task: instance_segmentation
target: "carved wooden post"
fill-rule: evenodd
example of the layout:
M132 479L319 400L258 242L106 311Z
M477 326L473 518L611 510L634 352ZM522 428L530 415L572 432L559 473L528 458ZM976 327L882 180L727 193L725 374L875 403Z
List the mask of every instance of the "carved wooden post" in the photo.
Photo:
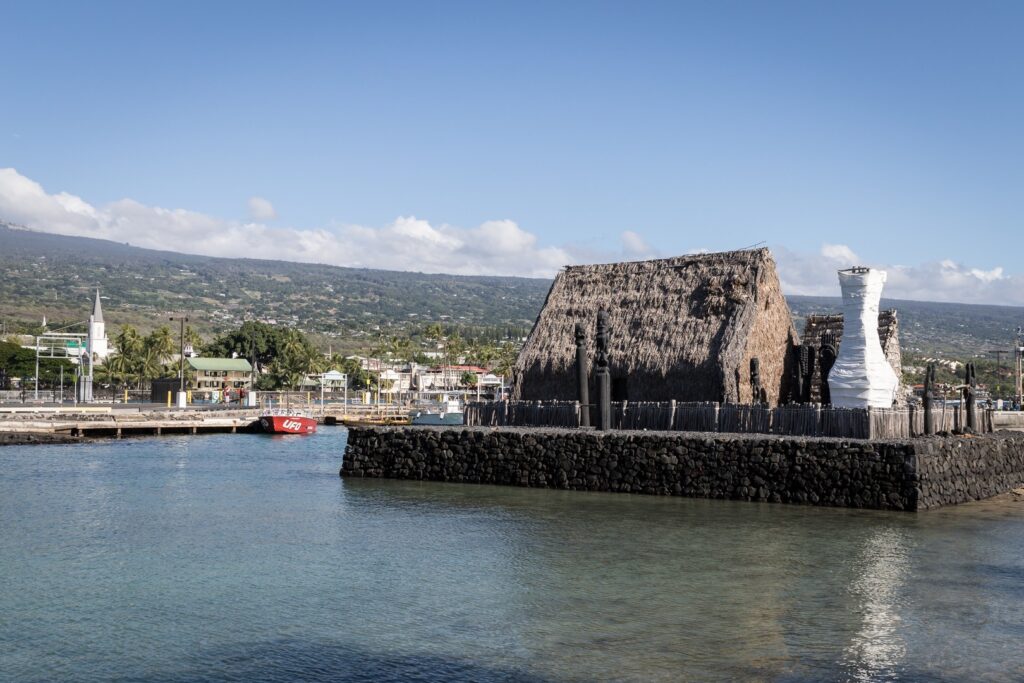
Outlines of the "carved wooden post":
M760 371L759 358L753 357L750 361L750 370L751 404L767 404L767 399L766 392L762 385Z
M806 343L801 345L799 355L799 361L797 372L800 379L798 385L799 393L798 402L807 404L811 402L811 391L816 359L815 348L808 346Z
M838 351L838 346L836 338L834 334L830 332L823 332L821 339L821 344L818 356L818 361L820 372L820 381L821 403L824 405L832 405L830 386L828 382L828 376L836 360Z
M932 392L935 379L935 364L927 364L924 382L923 400L924 412L924 434L929 435L935 433L933 414L933 397Z
M790 403L798 403L803 402L803 360L806 354L806 346L795 347L794 352L796 357L792 373L792 388L790 398Z
M591 407L589 401L589 371L586 353L586 335L582 324L577 323L575 327L577 383L577 391L580 408L580 427L590 427L590 411Z
M964 396L965 394L966 415L966 432L973 433L977 432L976 417L976 393L975 395L976 382L975 365L969 362L966 366Z
M597 328L596 343L597 353L595 375L595 380L598 396L598 423L597 428L602 431L611 430L611 380L609 367L608 348L609 337L607 320L608 316L607 311L599 311L597 319Z

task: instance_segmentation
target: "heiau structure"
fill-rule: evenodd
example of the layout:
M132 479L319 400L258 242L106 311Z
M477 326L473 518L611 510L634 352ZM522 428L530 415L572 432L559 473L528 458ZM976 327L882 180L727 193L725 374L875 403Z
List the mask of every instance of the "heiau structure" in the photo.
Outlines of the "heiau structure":
M841 350L844 327L844 315L840 314L812 314L807 317L801 337L801 345L814 348L816 356L820 349L823 335L830 333ZM883 352L887 360L892 367L897 377L902 377L902 361L899 337L899 323L896 309L881 310L878 316L878 334ZM820 370L816 365L810 389L810 402L821 402L821 383ZM903 395L898 392L897 399L901 399Z
M761 382L770 404L785 400L796 335L770 252L766 248L644 261L567 267L556 277L534 327L517 360L514 371L513 399L527 400L576 400L574 326L580 322L588 334L588 355L593 358L597 310L608 310L613 400L751 402L750 360L758 358Z

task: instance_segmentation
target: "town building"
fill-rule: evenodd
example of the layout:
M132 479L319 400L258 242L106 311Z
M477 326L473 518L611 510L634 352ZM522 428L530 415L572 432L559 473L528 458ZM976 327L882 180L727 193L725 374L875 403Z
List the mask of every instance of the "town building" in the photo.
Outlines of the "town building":
M186 357L185 361L191 370L191 375L186 384L187 389L192 392L192 401L224 401L226 392L228 400L235 400L252 390L252 367L246 358L224 358Z

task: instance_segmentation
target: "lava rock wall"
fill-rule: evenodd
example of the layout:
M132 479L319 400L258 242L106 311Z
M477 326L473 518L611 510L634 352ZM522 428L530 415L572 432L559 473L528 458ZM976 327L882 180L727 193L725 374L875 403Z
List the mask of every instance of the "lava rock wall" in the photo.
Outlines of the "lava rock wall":
M991 496L1024 484L1024 435L968 437L936 437L899 441L879 441L781 437L758 435L620 431L605 432L559 429L467 427L355 427L351 428L340 474L344 477L370 477L731 499L879 509L916 510Z

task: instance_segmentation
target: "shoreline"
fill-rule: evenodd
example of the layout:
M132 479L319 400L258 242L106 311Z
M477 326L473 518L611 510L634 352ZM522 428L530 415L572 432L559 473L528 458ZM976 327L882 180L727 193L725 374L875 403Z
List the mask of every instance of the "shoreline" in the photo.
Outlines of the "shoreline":
M46 432L0 431L0 446L40 445L71 444L83 442L84 437L64 433Z

